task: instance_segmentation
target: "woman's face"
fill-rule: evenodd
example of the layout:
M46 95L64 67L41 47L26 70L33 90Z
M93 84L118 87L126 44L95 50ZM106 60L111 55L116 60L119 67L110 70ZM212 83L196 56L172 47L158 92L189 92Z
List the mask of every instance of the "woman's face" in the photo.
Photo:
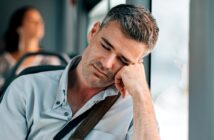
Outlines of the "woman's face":
M44 23L40 13L36 9L32 9L28 10L25 14L22 24L21 28L20 26L21 32L20 36L24 36L24 38L32 38L39 39L39 41L42 37L43 39L44 33Z

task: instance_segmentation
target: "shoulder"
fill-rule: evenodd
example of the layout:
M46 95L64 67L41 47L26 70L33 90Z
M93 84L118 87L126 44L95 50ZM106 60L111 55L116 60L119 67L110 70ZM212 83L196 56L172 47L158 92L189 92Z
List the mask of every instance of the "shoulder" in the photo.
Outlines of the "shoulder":
M6 72L12 67L13 63L9 60L7 56L10 55L6 53L2 53L1 55L0 53L0 73L3 74Z
M52 85L56 86L59 82L59 80L63 71L64 70L58 70L54 71L51 71L43 72L32 74L28 74L20 76L11 82L11 83L8 87L9 92L13 92L18 91L22 92L21 94L29 93L34 92L36 92L39 88L39 91L44 91L47 86L48 85Z
M41 98L47 95L52 94L53 94L55 90L56 93L59 84L59 80L61 76L63 70L58 70L60 71L54 71L44 72L33 74L29 74L21 76L17 78L11 83L7 89L3 98L9 99L12 97L17 99L18 100L22 100L22 101L26 100L26 102L36 100L38 100L38 97Z
M0 54L0 65L3 64L7 63L9 65L14 65L16 61L15 60L11 55L11 54L7 52L4 52Z
M0 62L4 62L3 63L5 62L10 63L7 61L9 61L6 56L7 56L7 53L1 53L0 56Z
M17 78L15 81L18 81L15 83L23 82L28 85L32 85L32 84L36 86L35 84L41 85L44 84L43 86L48 84L50 82L56 82L60 80L58 79L60 79L63 72L63 70L54 70L54 71L38 72L39 73L29 74L23 75Z

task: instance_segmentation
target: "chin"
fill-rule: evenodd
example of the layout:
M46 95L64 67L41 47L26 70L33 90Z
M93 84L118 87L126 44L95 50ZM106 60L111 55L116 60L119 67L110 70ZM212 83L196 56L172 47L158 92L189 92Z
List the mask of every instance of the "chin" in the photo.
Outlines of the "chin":
M92 79L91 80L87 80L90 87L93 88L104 88L109 86L113 84L113 82L101 81L102 80Z

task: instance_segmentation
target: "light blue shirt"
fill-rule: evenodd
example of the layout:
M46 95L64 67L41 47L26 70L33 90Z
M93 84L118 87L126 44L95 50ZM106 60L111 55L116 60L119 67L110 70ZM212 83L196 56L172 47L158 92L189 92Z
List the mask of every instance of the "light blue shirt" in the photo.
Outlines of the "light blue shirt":
M76 67L76 63L77 64L81 58L77 57L71 60L70 64L67 66L65 70L60 70L48 72L42 72L40 73L22 76L16 79L8 88L0 105L0 139L5 140L22 140L26 139L33 140L52 140L55 135L70 121L89 109L95 104L105 99L106 97L118 94L118 92L115 87L111 87L93 96L74 116L67 101L67 93L68 73L70 68ZM126 140L130 139L133 130L132 121L133 116L132 101L130 96L126 96L125 98L119 98L116 102L87 136L85 139L88 140ZM74 128L70 133L66 135L64 139L69 139L69 136L73 133L76 128Z

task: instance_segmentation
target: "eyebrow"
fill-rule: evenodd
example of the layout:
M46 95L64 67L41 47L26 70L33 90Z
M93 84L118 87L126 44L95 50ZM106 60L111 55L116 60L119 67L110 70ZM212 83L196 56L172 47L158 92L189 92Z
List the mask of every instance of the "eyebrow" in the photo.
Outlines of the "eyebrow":
M100 38L110 47L114 50L115 50L115 49L111 43L106 39L103 37ZM121 57L126 61L129 63L132 63L129 59L124 56L121 55L120 57Z

